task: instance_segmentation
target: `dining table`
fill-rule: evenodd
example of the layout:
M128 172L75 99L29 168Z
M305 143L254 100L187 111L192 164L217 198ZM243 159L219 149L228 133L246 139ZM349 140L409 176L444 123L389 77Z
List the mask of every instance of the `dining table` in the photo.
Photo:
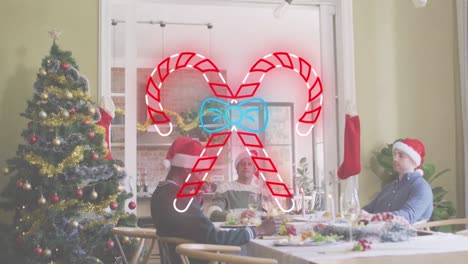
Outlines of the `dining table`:
M400 242L373 243L370 250L362 251L352 251L353 245L357 242L341 241L324 245L282 246L276 246L275 238L269 239L253 239L243 247L243 252L249 256L278 259L278 263L289 264L352 264L356 263L365 264L376 263L374 264L401 263L419 264L438 263L450 264L459 263L468 264L468 237L459 235L443 233L434 233L430 235L417 236L409 238L409 240Z

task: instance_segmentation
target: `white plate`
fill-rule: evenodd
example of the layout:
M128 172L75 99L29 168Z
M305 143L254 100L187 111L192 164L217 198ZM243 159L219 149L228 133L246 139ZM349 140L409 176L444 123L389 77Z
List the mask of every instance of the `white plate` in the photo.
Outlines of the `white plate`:
M311 241L293 242L289 242L289 241L285 239L280 239L282 240L277 240L273 241L273 245L278 246L324 246L333 245L338 243L340 243L336 241L332 242L317 242Z

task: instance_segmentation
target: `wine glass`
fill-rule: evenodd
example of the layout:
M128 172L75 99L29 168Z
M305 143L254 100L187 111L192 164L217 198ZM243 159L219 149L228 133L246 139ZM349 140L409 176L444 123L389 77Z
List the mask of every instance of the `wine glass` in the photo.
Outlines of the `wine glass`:
M358 191L354 188L349 192L344 193L341 197L341 213L344 218L350 223L350 239L352 242L353 238L352 233L353 226L357 226L357 221L359 217L360 209L359 198L357 192Z
M252 194L254 193L250 194L249 193L248 201L248 205L249 209L255 212L256 212L259 206L260 206L260 202L259 195L257 194Z

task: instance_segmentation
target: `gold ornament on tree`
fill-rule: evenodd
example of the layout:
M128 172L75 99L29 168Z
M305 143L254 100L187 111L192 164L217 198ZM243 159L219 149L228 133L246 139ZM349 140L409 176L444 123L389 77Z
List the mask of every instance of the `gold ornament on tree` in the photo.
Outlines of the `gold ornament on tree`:
M46 99L47 101L49 97L48 93L44 92L42 94L41 92L40 98L45 101Z
M78 228L79 226L79 225L78 221L75 220L71 222L71 226L74 228Z
M66 110L62 110L61 113L62 117L67 118L69 117L69 112Z
M3 172L5 175L9 174L10 171L8 167L4 167L3 170Z
M96 111L95 107L91 106L89 106L87 110L88 114L90 115L94 115Z
M41 196L38 200L38 204L41 205L41 206L46 204L46 200L44 196L42 194Z
M43 68L42 67L39 71L40 75L44 76L47 75L47 71Z
M39 115L40 118L43 119L47 118L47 113L45 111L41 110L38 115Z
M54 138L52 142L54 146L60 146L61 144L61 140L57 137L55 138Z
M31 188L32 188L30 183L27 181L23 184L23 189L26 190L31 190Z
M43 255L47 258L51 257L52 253L50 249L46 248L43 252Z
M66 91L65 95L67 99L72 99L73 98L73 94L69 91Z
M90 194L90 199L95 200L98 198L98 194L93 188L93 190Z

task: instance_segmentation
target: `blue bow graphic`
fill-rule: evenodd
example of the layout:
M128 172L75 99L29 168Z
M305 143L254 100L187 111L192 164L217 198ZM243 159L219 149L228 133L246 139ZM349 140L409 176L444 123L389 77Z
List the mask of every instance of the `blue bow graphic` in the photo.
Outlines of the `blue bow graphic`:
M235 126L252 133L259 133L265 130L268 120L268 109L265 101L260 98L252 98L235 105L231 105L226 102L216 98L207 98L202 103L199 110L200 123L203 130L209 133L213 133L221 131L231 126ZM257 129L250 128L251 125L257 125L255 117L252 113L256 113L260 114L261 108L262 105L265 110L265 120L263 126ZM219 124L219 126L210 126L204 122L208 121L203 117L210 117L210 124ZM209 103L222 106L226 109L221 109L208 106ZM254 104L253 106L248 104ZM219 122L223 120L225 122Z

